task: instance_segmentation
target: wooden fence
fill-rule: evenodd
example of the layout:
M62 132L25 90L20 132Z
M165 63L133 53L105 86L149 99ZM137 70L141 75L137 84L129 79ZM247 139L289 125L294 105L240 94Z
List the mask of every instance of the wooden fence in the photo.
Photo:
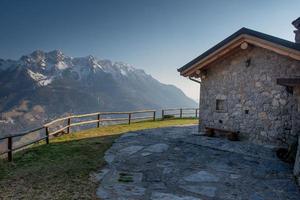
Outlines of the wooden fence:
M162 119L169 118L181 118L185 117L194 116L197 118L199 113L198 114L199 109L197 108L174 108L170 109L162 109L161 115L162 117Z
M134 121L151 120L155 121L157 118L156 114L157 110L140 110L142 111L122 112L100 112L87 114L75 115L57 119L45 124L41 127L22 133L11 135L6 136L0 138L0 142L7 140L7 146L6 150L2 151L0 149L0 155L7 154L8 161L13 161L13 152L24 148L35 143L45 140L46 144L49 144L49 139L63 134L67 134L71 133L71 128L77 126L91 124L95 124L99 128L102 123L119 123L117 122L132 124L130 123ZM163 109L161 112L161 120L172 117L173 118L196 117L197 119L199 110L198 108L179 108L177 109ZM25 144L15 145L14 138L18 138L29 135L34 133L38 133L39 139L26 141ZM77 121L83 118L89 118L84 121ZM40 136L41 133L44 136Z

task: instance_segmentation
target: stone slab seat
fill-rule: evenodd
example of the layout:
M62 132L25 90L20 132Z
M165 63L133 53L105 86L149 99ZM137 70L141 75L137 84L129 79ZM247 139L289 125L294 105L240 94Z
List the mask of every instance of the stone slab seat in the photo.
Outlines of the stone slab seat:
M217 131L225 134L228 139L229 140L234 141L238 141L239 139L239 131L236 131L223 129L212 127L205 127L206 131L206 135L210 137L213 137L215 135L215 131Z

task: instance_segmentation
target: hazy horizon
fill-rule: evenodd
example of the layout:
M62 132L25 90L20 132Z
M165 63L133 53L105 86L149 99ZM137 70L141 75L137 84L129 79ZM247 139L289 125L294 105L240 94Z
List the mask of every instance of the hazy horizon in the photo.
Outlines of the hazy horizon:
M194 99L199 99L199 85L179 75L177 69L242 27L246 27L292 41L294 40L293 27L290 23L299 16L300 1L295 0L282 2L278 0L260 1L256 0L248 2L234 0L228 1L202 1L192 0L182 1L178 0L146 1L130 0L126 1L108 0L97 1L93 0L85 1L66 0L62 1L45 1L29 0L25 1L9 0L2 0L0 4L0 24L1 28L0 37L0 58L17 59L24 54L28 54L37 49L48 51L59 49L67 55L77 57L91 55L101 59L109 59L115 61L121 61L142 69L163 83L176 85L188 96Z

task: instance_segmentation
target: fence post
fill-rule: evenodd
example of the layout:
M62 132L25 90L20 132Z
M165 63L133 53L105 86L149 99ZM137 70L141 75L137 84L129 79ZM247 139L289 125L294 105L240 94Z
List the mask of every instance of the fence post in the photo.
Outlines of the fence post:
M98 114L97 117L98 122L97 123L97 128L101 127L100 126L100 114Z
M46 137L46 144L49 144L49 128L47 127L45 127Z
M195 114L196 119L198 116L198 109L196 107Z
M162 109L162 120L164 120L164 109Z
M12 160L12 156L13 150L12 146L13 146L12 136L11 136L9 137L8 138L8 146L7 144L8 152L8 161L11 162Z
M131 124L131 113L128 113L128 124Z
M71 133L70 132L71 118L69 116L67 123L68 123L67 126L68 124L67 130L67 134Z
M180 108L180 118L182 118L182 108Z
M157 120L156 119L156 111L153 111L153 121Z

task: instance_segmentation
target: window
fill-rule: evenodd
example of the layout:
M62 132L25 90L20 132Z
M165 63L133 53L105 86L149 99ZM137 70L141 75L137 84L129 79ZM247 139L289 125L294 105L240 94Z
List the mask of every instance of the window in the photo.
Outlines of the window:
M216 102L216 110L219 111L225 111L225 100L219 99L217 99Z

